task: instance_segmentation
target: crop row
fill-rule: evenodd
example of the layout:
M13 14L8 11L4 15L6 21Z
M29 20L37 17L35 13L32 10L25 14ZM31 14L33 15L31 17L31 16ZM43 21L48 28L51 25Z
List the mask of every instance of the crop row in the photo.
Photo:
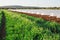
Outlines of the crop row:
M60 24L59 23L47 21L41 18L38 18L30 16L24 14L20 14L8 11L4 10L4 14L6 19L5 18L6 22L5 21L6 25L5 23L5 29L6 33L5 40L60 40ZM2 12L1 11L0 16L0 25L1 25L1 21L2 15L1 16ZM1 29L2 26L0 26ZM1 31L1 30L0 29L0 31Z

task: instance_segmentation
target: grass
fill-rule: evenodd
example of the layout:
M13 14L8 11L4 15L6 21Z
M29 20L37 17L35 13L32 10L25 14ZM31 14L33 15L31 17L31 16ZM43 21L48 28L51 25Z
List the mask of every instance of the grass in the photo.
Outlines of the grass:
M38 18L30 16L23 14L19 14L14 12L10 12L10 11L5 10L3 11L6 19L4 20L6 20L5 24L6 22L5 26L6 24L5 29L6 33L5 40L60 40L60 24L59 23L47 21L41 18ZM2 16L2 12L0 12L0 26L2 22L1 21ZM2 27L1 25L0 27ZM1 30L0 29L0 31L1 31Z

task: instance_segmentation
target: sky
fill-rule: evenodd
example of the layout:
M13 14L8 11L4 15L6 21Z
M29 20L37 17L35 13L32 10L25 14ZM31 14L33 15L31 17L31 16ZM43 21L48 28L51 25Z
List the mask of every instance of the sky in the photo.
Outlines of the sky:
M11 5L15 5L26 6L30 6L43 7L60 7L60 0L0 0L0 6L4 6Z

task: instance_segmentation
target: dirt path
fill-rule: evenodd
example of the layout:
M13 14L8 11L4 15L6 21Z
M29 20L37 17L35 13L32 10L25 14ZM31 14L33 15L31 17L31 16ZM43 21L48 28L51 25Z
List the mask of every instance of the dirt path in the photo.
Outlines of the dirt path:
M28 15L31 16L39 18L43 18L45 20L50 21L54 21L60 23L60 18L57 18L56 16L44 15L38 14L34 14L23 12L13 11L11 12L15 12Z

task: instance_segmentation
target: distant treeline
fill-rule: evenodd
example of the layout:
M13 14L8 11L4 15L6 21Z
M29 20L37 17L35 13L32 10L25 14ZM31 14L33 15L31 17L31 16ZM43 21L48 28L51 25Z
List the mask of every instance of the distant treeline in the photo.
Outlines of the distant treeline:
M8 8L0 8L1 9L60 9L60 7L29 7L17 8L18 7L14 8L10 8L6 7Z

